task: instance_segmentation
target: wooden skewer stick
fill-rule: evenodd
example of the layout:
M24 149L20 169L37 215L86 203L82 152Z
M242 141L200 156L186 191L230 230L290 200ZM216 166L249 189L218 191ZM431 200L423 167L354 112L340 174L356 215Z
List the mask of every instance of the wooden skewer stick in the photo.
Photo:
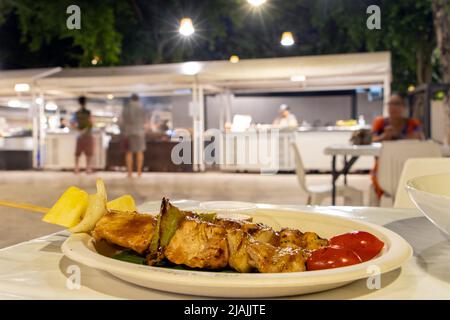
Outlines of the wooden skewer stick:
M9 201L0 200L0 206L4 206L14 208L20 209L37 212L43 213L47 213L50 209L50 208L43 207L31 204L21 203L20 203Z

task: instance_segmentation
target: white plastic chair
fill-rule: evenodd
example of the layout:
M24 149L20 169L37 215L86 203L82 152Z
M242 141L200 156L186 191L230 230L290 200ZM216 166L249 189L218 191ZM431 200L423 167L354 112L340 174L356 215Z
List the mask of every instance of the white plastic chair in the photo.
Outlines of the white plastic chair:
M320 205L326 198L331 197L332 188L331 183L326 185L321 185L307 186L306 181L306 175L303 163L299 149L296 143L294 141L291 145L294 154L295 160L295 165L296 173L299 184L302 191L308 195L307 205ZM337 186L336 191L336 197L344 197L344 204L346 205L359 206L363 204L363 192L355 188L348 186Z
M395 195L399 182L401 173L404 165L407 160L413 158L426 158L441 157L441 150L438 144L431 141L405 140L400 141L387 141L382 143L379 158L378 173L378 181L385 194L383 195L390 197L395 201Z
M415 208L415 206L409 197L406 190L406 184L408 180L418 177L428 175L438 174L443 173L450 173L450 158L412 158L414 159L409 159L405 162L399 182L396 193L394 207L397 208Z

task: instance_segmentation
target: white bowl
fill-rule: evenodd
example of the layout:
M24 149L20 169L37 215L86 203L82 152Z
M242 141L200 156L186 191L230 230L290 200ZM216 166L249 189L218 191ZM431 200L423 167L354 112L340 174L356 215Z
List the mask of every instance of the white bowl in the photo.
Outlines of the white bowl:
M410 197L414 203L425 216L436 226L441 230L448 235L450 235L450 173L446 174L431 175L413 178L407 182L406 188Z

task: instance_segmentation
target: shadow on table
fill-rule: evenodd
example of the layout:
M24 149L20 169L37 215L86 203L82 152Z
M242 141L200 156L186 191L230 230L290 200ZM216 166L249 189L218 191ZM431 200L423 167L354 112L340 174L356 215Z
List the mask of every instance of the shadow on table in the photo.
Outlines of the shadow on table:
M416 217L393 222L385 225L385 227L399 234L413 247L414 255L418 260L418 265L429 274L445 282L450 283L449 263L450 257L450 244L449 237L443 233L437 228L425 217Z

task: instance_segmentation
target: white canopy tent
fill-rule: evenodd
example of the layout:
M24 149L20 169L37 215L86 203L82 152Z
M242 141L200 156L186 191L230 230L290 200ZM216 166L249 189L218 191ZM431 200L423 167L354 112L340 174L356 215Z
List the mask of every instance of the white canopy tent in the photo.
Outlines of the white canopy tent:
M202 143L204 116L204 94L225 93L311 91L348 90L375 86L383 87L385 100L390 95L391 71L391 56L389 52L377 52L375 53L362 53L259 59L243 60L235 64L225 61L190 62L154 65L111 67L80 68L74 69L67 68L39 69L0 72L0 98L18 97L13 87L18 83L28 83L32 90L27 94L31 97L71 98L82 94L89 97L106 98L110 93L117 97L128 96L132 91L144 96L169 96L177 94L182 90L188 89L192 97L192 108L194 135L194 168L202 169L203 165L199 148ZM43 103L39 104L34 103L35 127L40 125L39 118L42 114Z

